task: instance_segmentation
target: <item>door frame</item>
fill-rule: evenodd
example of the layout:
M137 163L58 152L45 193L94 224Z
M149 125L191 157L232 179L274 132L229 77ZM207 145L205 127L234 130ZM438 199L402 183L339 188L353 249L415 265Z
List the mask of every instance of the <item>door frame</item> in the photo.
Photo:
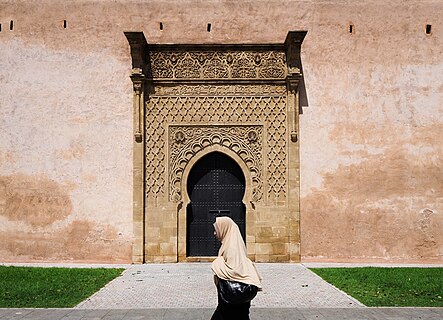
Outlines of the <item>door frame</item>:
M197 181L192 185L189 184L189 179L197 173L193 171L199 168L205 168L205 174L213 177L218 176L223 173L214 174L212 170L230 172L238 179L240 189L235 194L234 198L224 199L229 202L222 206L217 206L216 203L220 196L224 198L222 193L227 192L226 185L221 181L211 179L209 184L205 183L205 190L209 192L197 198L192 199L186 208L187 228L187 232L196 231L195 226L190 220L190 211L199 219L206 219L207 223L204 228L205 232L208 232L207 237L203 242L205 249L201 248L202 252L196 256L200 257L217 256L218 249L209 254L209 251L215 250L215 246L219 246L220 243L213 234L214 230L212 225L216 220L211 220L211 216L216 216L222 214L225 210L221 209L229 209L226 213L235 221L239 228L245 242L246 236L246 209L243 202L243 197L246 185L246 183L243 171L237 162L224 153L213 151L200 158L191 169L189 174L186 192L191 194L195 187L199 185ZM191 241L193 235L189 233L186 234L187 242L187 257L194 257L189 252L194 249L194 245L198 245L195 241ZM196 204L202 201L210 206L202 210L193 206L194 200ZM234 209L229 205L235 202L239 206ZM218 186L226 186L220 190ZM214 189L219 190L213 194ZM236 173L231 172L231 167ZM200 239L197 243L203 243ZM205 166L203 166L203 162L205 162ZM241 191L241 199L239 193ZM218 210L218 214L214 213Z
M178 260L181 262L203 262L212 261L214 257L186 257L187 233L187 207L190 203L190 198L187 192L187 183L191 170L198 161L210 153L215 152L219 152L233 159L240 167L245 178L245 192L242 201L245 206L246 247L248 247L248 239L251 239L250 231L255 222L255 217L252 213L252 177L244 161L236 153L221 145L210 145L196 154L189 161L183 173L181 190L184 190L183 195L183 203L178 213Z

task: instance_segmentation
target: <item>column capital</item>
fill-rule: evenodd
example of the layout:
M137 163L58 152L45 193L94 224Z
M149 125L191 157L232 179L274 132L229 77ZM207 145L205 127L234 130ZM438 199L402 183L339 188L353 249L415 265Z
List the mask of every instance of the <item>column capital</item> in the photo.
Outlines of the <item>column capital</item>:
M145 78L144 74L136 74L132 73L130 77L133 83L133 89L136 94L140 96L143 91L143 87L145 79Z

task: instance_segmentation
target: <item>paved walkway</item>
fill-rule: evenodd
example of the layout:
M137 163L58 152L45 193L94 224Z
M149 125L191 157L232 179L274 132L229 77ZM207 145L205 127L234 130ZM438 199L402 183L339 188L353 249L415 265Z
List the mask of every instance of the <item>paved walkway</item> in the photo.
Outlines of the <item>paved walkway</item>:
M180 264L150 264L130 266L124 273L101 290L75 308L82 309L135 309L158 308L214 308L217 304L217 296L209 263ZM263 277L263 289L252 302L252 307L263 308L349 308L362 306L359 302L323 280L301 264L256 264L257 268Z
M56 320L60 319L67 320L182 320L209 320L214 310L213 309L201 308L194 309L188 308L174 308L172 309L110 309L91 310L69 309L0 309L0 319L5 320ZM405 319L416 320L439 320L443 319L443 308L332 308L252 308L250 316L251 320L383 320L401 320Z

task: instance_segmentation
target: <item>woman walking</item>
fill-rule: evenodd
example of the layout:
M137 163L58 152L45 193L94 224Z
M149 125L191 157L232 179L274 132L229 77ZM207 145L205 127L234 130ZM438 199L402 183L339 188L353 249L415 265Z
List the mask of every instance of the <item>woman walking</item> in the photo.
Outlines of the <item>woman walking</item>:
M218 306L211 319L212 320L249 320L249 316L250 302L261 288L261 277L251 260L247 256L246 247L238 227L236 223L229 217L217 217L214 226L214 234L222 244L219 251L218 256L213 262L211 267L214 274L214 280L217 287L218 297Z

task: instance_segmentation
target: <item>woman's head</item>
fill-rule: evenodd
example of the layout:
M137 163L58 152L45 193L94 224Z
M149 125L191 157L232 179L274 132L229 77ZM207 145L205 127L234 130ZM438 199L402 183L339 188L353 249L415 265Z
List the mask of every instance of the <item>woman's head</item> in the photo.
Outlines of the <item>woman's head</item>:
M217 240L221 241L220 232L219 230L216 222L213 223L214 231L214 235L217 239Z
M223 217L218 217L217 216L216 221L213 225L214 225L214 234L217 238L219 241L223 242L227 234L231 232L235 229L239 230L237 225L230 217L222 216Z

